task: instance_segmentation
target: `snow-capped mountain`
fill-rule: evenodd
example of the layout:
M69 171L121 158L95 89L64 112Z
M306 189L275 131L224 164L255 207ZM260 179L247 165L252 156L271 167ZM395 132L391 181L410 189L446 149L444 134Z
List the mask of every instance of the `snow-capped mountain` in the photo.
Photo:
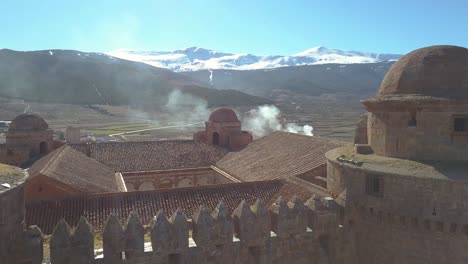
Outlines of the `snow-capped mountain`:
M278 55L260 56L249 54L237 54L227 53L195 47L172 51L137 51L121 49L106 53L109 55L126 60L141 62L161 68L166 68L174 71L181 72L217 69L248 70L273 68L291 66L322 64L336 63L341 64L366 63L374 63L384 61L398 60L402 55L396 54L385 54L350 51L345 51L334 49L330 49L323 47L315 47L293 55L286 56Z

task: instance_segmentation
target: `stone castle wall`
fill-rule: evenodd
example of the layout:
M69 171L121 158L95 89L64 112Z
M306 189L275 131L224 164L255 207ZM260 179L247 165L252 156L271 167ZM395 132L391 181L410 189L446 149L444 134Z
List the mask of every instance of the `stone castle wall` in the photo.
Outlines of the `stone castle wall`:
M407 263L415 264L436 263L442 263L453 264L466 263L468 259L468 232L467 225L453 225L448 222L441 222L425 218L409 217L408 215L396 214L371 207L346 207L346 214L349 219L346 228L347 237L352 241L355 246L355 251L352 255L356 256L355 262L346 262L348 263L371 264L377 263L382 264Z
M386 111L369 113L368 127L369 143L372 147L373 151L378 155L408 159L433 160L468 160L466 154L468 151L468 133L460 133L454 132L454 117L461 112L456 112L427 110L413 113L409 112L388 112ZM411 124L413 116L415 124ZM468 113L468 109L464 112Z
M119 222L118 218L111 215L106 224L102 233L103 255L99 258L95 258L95 234L85 218L81 218L76 227L72 228L64 221L59 222L50 240L50 263L214 263L289 263L315 263L319 264L334 263L342 263L342 258L336 249L341 231L336 222L333 201L314 198L304 203L294 198L288 202L280 198L268 210L258 202L251 206L243 201L231 215L221 201L212 213L201 206L189 222L182 210L176 210L169 219L161 210L155 217L149 227L144 227L139 220L136 212L130 215L125 225ZM31 263L42 263L42 237L29 235L28 245L35 245L34 249L30 247L31 253L21 256L21 260ZM25 233L38 234L37 228L32 227ZM145 250L145 240L147 245Z
M20 185L0 193L0 262L5 261L5 263L12 263L10 258L17 250L17 245L21 246L23 242L21 239L23 237L24 221L25 212L24 201L24 182Z
M6 163L16 166L22 166L26 162L32 158L50 153L53 149L54 145L53 140L53 134L52 130L48 130L44 131L9 131L6 135Z
M363 169L359 167L329 159L328 164L328 188L336 197L346 191L344 213L342 218L349 240L354 241L355 250L353 255L357 256L357 263L464 263L468 258L468 254L465 249L468 245L468 183L437 179L425 178L372 171ZM378 177L383 180L381 187L382 193L378 195L371 195L366 192L366 180L370 177Z

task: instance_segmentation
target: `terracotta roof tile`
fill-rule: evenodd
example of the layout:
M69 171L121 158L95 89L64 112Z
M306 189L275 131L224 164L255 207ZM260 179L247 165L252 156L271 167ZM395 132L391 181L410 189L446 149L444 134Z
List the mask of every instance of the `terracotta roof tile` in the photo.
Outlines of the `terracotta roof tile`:
M40 175L46 176L84 192L92 193L93 192L116 192L121 190L117 181L114 171L108 167L86 156L69 146L65 145L42 158L33 164L31 168L29 168L28 172L31 178Z
M165 141L124 142L93 143L89 144L72 144L71 146L85 154L89 154L90 157L110 167L115 171L124 172L189 168L206 167L214 164L225 155L228 151L219 147L198 142L191 140L169 140Z
M243 199L252 205L258 197L266 205L282 188L287 182L278 180L251 183L233 183L218 185L160 190L105 194L93 194L85 198L79 198L31 203L26 206L26 219L27 225L38 225L45 234L50 234L58 221L63 218L72 225L76 225L80 216L84 215L93 226L95 230L101 230L104 223L111 213L116 214L123 224L131 211L135 210L146 226L161 208L168 214L172 214L179 207L183 209L189 218L201 204L212 210L222 200L231 212L236 208ZM291 188L286 186L285 190Z
M243 181L254 181L274 179L284 179L304 173L321 165L326 163L325 153L344 144L342 143L318 137L313 137L278 131L255 141L239 152L232 152L228 154L215 164L216 166L227 173Z

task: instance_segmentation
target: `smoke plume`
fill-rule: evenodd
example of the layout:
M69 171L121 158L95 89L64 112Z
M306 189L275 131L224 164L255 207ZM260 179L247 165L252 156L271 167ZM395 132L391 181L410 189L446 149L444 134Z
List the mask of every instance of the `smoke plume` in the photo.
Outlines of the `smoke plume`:
M309 136L313 136L313 127L309 125L302 126L292 123L284 123L280 122L281 112L277 107L270 105L264 105L256 108L250 111L244 116L243 123L243 127L247 130L253 133L256 138L261 137L269 134L275 131L284 131L292 133L303 134Z
M169 94L165 109L172 115L174 120L179 124L190 124L201 123L205 121L208 117L210 112L208 109L208 104L204 99L184 93L179 90L175 90Z

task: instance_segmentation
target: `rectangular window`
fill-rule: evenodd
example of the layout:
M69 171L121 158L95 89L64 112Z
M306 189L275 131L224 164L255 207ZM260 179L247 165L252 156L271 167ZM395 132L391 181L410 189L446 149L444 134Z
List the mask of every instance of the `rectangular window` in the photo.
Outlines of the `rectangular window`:
M366 193L369 195L377 197L383 197L383 186L384 182L382 177L373 175L368 175L366 179Z
M457 229L457 224L455 223L451 223L450 226L450 232L452 233L456 233Z
M467 127L467 118L455 118L454 121L454 131L457 132L466 132L468 130Z
M431 225L430 220L424 220L424 228L427 230L431 230Z

